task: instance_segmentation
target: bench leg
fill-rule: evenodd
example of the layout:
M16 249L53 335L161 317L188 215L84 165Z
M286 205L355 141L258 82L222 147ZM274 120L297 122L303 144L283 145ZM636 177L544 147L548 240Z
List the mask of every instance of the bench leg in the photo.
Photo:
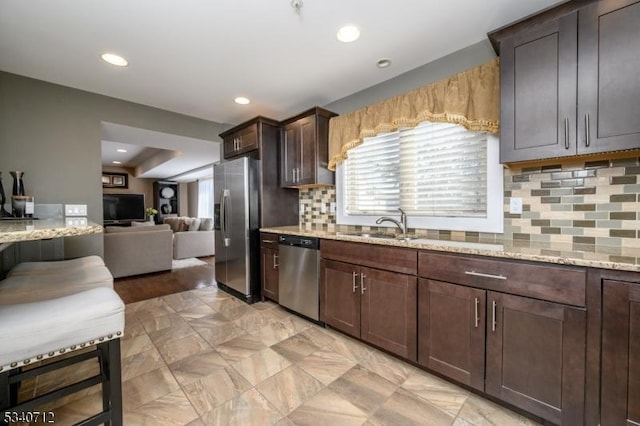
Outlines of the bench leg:
M110 426L123 426L123 420L122 395L121 378L120 339L115 339L98 345L102 354L101 359L101 366L103 377L102 389L103 405L103 411L111 413L111 421L107 424Z

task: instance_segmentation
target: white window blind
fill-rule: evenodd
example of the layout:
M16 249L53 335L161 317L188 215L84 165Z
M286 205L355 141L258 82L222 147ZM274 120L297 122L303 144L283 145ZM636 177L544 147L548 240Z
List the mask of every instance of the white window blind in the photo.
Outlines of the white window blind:
M459 125L424 122L416 127L365 139L362 145L350 151L348 160L344 163L344 183L345 210L348 215L372 215L395 214L400 206L408 215L427 217L487 217L487 135L483 132L472 132Z
M197 206L198 212L198 217L203 218L213 218L214 203L213 202L213 178L207 178L198 180L198 202Z

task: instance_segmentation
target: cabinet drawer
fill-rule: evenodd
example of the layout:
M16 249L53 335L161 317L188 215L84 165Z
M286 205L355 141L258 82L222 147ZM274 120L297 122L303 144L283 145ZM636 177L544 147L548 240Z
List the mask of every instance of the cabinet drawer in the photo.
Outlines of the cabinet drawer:
M278 248L278 234L261 232L260 235L260 246L262 247L271 248L277 250Z
M421 277L508 293L576 306L586 306L586 270L582 268L550 265L532 264L515 261L459 255L452 255L421 251L418 257L418 270Z
M385 270L403 273L413 275L417 274L417 250L384 246L372 244L336 241L332 240L321 240L321 255L323 258L345 262Z

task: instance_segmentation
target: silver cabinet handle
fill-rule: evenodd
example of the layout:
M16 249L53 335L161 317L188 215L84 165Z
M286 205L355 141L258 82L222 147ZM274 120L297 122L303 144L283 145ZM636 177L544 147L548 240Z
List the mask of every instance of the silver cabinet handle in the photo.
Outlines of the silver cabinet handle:
M265 243L271 244L275 243L275 241L263 239L262 242Z
M274 253L273 256L273 269L277 269L279 266L278 259L278 255Z
M566 118L564 120L564 131L565 145L565 149L569 149L569 120L570 119Z
M367 277L363 274L361 274L360 277L361 291L361 295L364 295L366 288L364 286L364 279Z
M496 328L496 305L497 307L496 301L492 301L492 331L495 332Z
M356 278L357 278L359 274L355 272L352 272L352 292L355 293L356 293L357 289L358 289L358 285L356 283Z
M465 274L468 275L481 277L488 278L503 280L506 280L507 278L506 276L500 275L488 274L479 272L471 271L465 271Z
M474 303L475 317L475 328L478 328L479 326L479 300L476 296Z
M586 143L586 147L589 147L590 145L590 136L589 113L586 113L585 116L585 127Z

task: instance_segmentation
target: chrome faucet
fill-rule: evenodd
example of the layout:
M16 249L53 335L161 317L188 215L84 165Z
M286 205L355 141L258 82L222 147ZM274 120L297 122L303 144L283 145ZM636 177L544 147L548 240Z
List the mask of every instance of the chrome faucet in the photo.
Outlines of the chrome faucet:
M400 213L400 221L397 220L390 217L381 217L376 220L376 224L380 224L387 221L393 223L400 229L401 233L401 237L405 238L407 229L406 220L406 214L401 208L397 208Z

